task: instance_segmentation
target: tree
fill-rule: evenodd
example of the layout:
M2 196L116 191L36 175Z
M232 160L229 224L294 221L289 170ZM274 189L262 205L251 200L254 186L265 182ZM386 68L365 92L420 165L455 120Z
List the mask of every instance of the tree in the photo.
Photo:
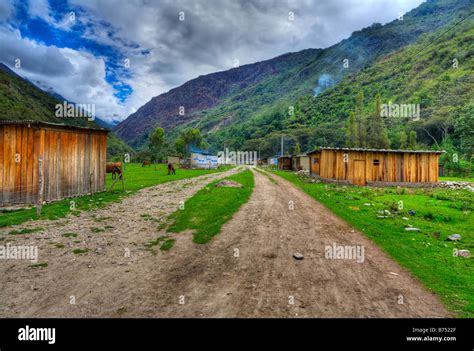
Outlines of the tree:
M160 152L165 142L165 133L163 128L158 127L150 134L149 139L149 150L153 161L158 159L160 155Z
M417 147L417 135L415 131L410 131L409 136L409 140L408 149L413 150L415 150Z
M202 136L199 129L188 128L181 131L180 135L176 141L176 145L177 151L181 152L187 155L190 153L190 147L193 146L199 147L202 141Z
M152 132L149 138L152 147L159 148L164 144L165 140L165 133L163 128L158 127Z
M301 148L299 143L296 143L294 152L295 152L296 155L299 155L301 152Z
M400 142L399 149L403 150L407 148L407 135L405 131L401 131L399 135L399 144Z
M386 128L383 119L381 115L381 97L378 93L375 98L374 107L374 111L371 116L369 120L367 136L367 146L371 148L380 149L385 149L390 147L390 143L388 137Z
M178 139L175 142L175 148L178 154L185 156L186 154L186 146L184 140L180 138L176 138Z
M356 147L360 144L358 136L358 125L356 124L356 120L355 113L353 112L352 111L349 115L347 124L346 129L346 139L345 143L347 147L351 148Z
M354 147L366 147L367 143L366 117L364 115L364 95L362 91L360 91L357 96L356 99L355 123L355 129L357 130L354 141Z

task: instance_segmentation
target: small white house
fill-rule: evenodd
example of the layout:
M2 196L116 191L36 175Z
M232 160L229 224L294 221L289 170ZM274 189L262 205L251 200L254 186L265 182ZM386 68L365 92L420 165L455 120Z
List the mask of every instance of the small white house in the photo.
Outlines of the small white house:
M304 154L297 154L299 155L294 155L292 158L292 169L296 171L303 170L310 170L310 158L308 155Z
M191 149L190 162L191 168L200 169L218 169L218 155L212 155L210 152L194 148Z

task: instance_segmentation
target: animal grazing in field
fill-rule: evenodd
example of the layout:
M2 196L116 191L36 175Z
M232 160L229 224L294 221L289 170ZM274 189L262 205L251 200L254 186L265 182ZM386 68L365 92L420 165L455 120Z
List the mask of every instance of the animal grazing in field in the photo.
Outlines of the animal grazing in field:
M147 166L151 166L151 162L149 161L143 161L142 166L142 167Z
M168 175L172 174L174 175L176 174L175 169L172 163L168 163Z
M106 166L106 173L112 173L112 179L116 179L118 173L119 179L122 179L122 162L117 162L115 163L107 163Z

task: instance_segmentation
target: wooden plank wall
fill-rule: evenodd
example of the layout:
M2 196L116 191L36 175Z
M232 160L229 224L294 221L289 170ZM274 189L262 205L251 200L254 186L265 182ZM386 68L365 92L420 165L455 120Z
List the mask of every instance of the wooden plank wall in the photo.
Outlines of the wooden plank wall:
M292 168L292 159L288 158L289 157L285 157L283 158L279 158L278 161L278 168L281 170L291 170Z
M73 196L82 195L105 190L106 138L106 133L102 132L83 130L48 128L40 128L36 126L20 125L0 125L0 204L14 204L33 203L37 202L38 186L38 158L43 155L44 191L44 201L51 201ZM16 154L20 157L17 163Z
M320 169L321 159L320 161L321 153L319 152L314 152L316 153L311 153L309 156L310 170L312 174L320 175Z
M338 150L322 150L320 155L312 154L312 158L320 156L320 166L319 175L325 178L339 180L348 180L362 185L369 181L390 182L436 182L439 180L438 175L438 169L439 155L432 153L403 153L381 152L348 151ZM365 161L365 168L358 163L356 168L355 162ZM348 162L344 162L344 154L348 154ZM316 174L314 165L312 164L312 172ZM377 160L379 165L373 163ZM366 174L360 174L361 171Z

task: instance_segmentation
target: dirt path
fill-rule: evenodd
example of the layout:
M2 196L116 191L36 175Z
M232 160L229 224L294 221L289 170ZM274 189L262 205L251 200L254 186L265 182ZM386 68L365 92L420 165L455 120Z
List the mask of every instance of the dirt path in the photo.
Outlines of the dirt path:
M237 168L230 171L170 182L147 188L99 210L82 212L80 217L71 216L57 221L32 221L15 227L1 228L0 233L6 240L0 241L0 245L34 245L38 247L38 263L48 263L46 268L32 268L29 260L0 260L0 317L9 316L35 317L40 316L107 316L116 314L116 296L123 292L122 287L132 287L135 278L146 281L149 267L152 270L159 258L146 250L144 244L162 235L157 230L160 224L165 221L168 215L178 209L181 203L212 181L237 173ZM6 234L13 229L43 227L42 233L15 235ZM133 285L133 291L124 297L133 299L141 288ZM88 249L87 254L73 254L73 249Z
M158 214L196 191L210 180L194 179L188 187L182 188L182 182L168 183L145 191L103 211L99 216L114 216L113 227L120 218L126 230L116 230L109 233L89 234L105 238L100 250L90 242L91 252L84 256L74 255L70 251L53 247L48 251L48 267L41 269L25 268L27 263L1 264L0 274L7 279L2 282L0 316L57 316L206 317L285 317L292 316L315 317L444 317L450 315L434 295L425 289L403 269L386 256L376 245L291 184L279 178L272 183L267 176L255 172L255 188L251 198L210 243L203 245L194 244L190 233L175 234L177 242L169 252L159 252L155 255L140 249L144 242L157 237L156 225L136 218L141 213ZM333 260L325 258L325 246L334 244L364 246L366 258L362 264L350 259ZM63 229L71 232L69 226L89 227L91 223L84 223L82 216L80 221L69 218ZM295 260L292 256L295 251L304 254L304 260ZM123 257L124 247L131 248L131 258ZM75 296L76 305L70 304L70 296ZM165 199L171 203L157 208ZM47 241L51 240L52 232L47 232ZM290 209L289 201L294 203L294 210Z

